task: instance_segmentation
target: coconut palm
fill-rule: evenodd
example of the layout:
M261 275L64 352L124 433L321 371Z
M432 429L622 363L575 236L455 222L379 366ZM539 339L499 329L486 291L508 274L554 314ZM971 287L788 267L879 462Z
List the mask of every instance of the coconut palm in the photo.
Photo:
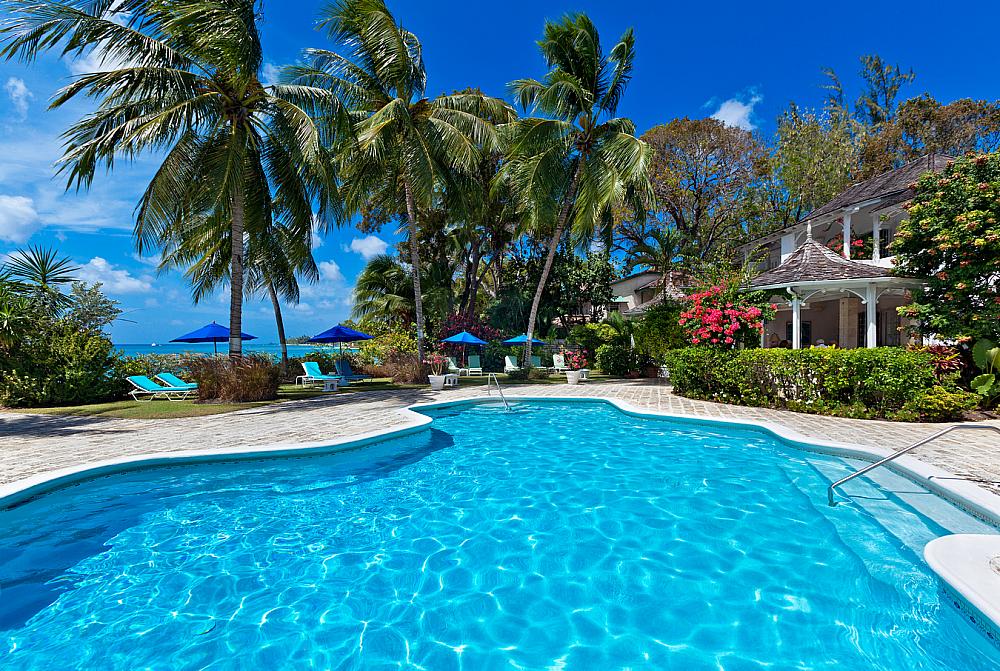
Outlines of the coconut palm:
M253 227L246 231L245 242L246 251L244 281L244 291L246 295L266 293L272 304L281 352L282 370L288 370L287 343L281 309L281 300L294 304L300 299L299 276L313 283L320 277L311 249L311 232L308 227L289 225L281 219L275 220L267 218L263 221L268 225L260 231ZM197 304L230 278L231 238L227 223L207 218L200 227L191 226L170 228L161 243L165 250L159 268L186 268L185 274L192 288L192 296Z
M391 325L412 323L416 315L411 265L401 263L394 255L382 254L371 259L359 275L354 286L352 317L359 320L362 324L367 322ZM451 262L424 265L420 285L424 292L421 301L431 315L439 321L447 316L454 299L453 278L455 267Z
M320 49L307 50L308 65L288 67L286 74L290 81L313 88L326 88L351 116L354 140L341 156L344 201L351 213L375 206L402 215L408 225L409 261L413 268L421 268L418 234L420 212L430 210L440 189L446 188L453 170L465 172L474 170L482 152L496 151L499 146L495 127L487 119L513 119L513 109L503 101L470 91L431 99L425 97L426 75L419 39L396 21L382 0L336 0L325 11L320 24L338 46L339 52ZM422 272L412 272L419 356L423 356L424 335L423 294L420 285ZM338 108L331 106L328 116L339 120Z
M56 108L84 96L98 105L67 130L59 171L68 177L68 187L88 188L99 166L110 170L118 158L132 159L146 151L165 155L138 204L134 231L140 254L175 235L169 229L202 226L205 219L228 224L230 240L243 241L248 228L260 227L272 211L272 200L281 200L296 226L312 220L314 202L322 222L329 223L337 208L330 160L304 101L320 100L329 94L304 87L262 86L259 75L263 60L257 22L260 3L254 0L93 0L89 2L40 1L7 3L9 16L0 29L0 58L30 61L49 49L70 57L90 53L98 57L109 71L82 75L57 93L51 105ZM230 355L240 357L245 251L243 243L230 245Z
M529 314L526 332L533 336L540 302L558 247L568 227L581 239L590 239L609 221L611 208L627 202L649 198L651 189L647 173L651 152L647 145L636 137L632 121L614 116L631 76L635 51L632 29L628 30L605 56L596 27L585 14L572 14L556 22L547 22L539 46L550 69L543 79L519 79L510 85L521 107L544 116L519 120L505 127L509 153L503 170L520 195L536 234L550 236L546 259ZM530 363L531 337L525 345L525 364Z

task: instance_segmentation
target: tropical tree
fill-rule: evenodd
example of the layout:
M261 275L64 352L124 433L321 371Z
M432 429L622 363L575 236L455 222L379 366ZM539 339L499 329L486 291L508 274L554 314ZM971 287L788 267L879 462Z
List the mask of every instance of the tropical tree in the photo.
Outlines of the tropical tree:
M263 227L250 226L245 235L246 257L244 263L244 294L249 295L266 293L272 304L282 357L281 362L283 370L288 370L287 342L281 310L281 300L294 304L299 301L300 293L298 278L302 277L311 283L319 279L319 273L311 251L312 233L308 223L288 221L266 217L256 222ZM203 220L200 226L172 227L166 230L160 245L165 249L159 268L186 268L185 274L192 288L193 299L197 303L230 280L231 238L229 224L211 218Z
M67 256L60 257L56 249L37 246L30 246L25 249L20 249L11 254L1 269L8 283L11 291L18 291L35 304L37 308L53 317L72 303L71 297L62 292L62 288L76 281L75 273L80 269Z
M383 208L407 221L410 265L419 271L411 273L415 303L418 355L423 357L425 329L419 241L420 212L430 210L439 192L450 184L453 172L472 172L483 154L500 149L495 127L488 119L508 120L514 116L513 109L503 101L474 92L460 93L431 99L426 97L426 74L420 40L396 21L382 0L336 0L324 11L320 23L341 51L318 49L307 50L308 65L288 67L286 74L292 82L312 88L323 88L333 96L324 102L323 118L340 122L345 112L351 120L353 140L341 154L343 193L349 212L359 212L373 208Z
M140 254L172 237L174 228L201 227L207 220L229 225L230 253L230 356L242 355L241 332L247 229L263 225L277 200L296 223L312 222L313 206L318 206L318 220L327 225L337 210L331 161L306 105L327 95L304 86L263 86L260 80L263 58L258 28L259 2L255 0L99 0L88 3L49 1L8 3L10 16L0 29L0 57L30 62L49 49L71 58L89 52L110 69L82 75L57 93L51 105L57 108L82 96L97 102L97 108L69 127L59 171L68 177L68 187L88 188L99 166L111 170L117 158L131 159L147 151L165 154L137 207L134 234Z
M526 332L533 337L538 311L555 255L568 226L579 238L588 239L611 218L611 208L630 199L637 204L651 197L647 173L651 150L635 136L634 122L614 116L631 76L635 52L633 30L626 31L608 54L604 54L596 27L585 14L571 14L558 21L547 22L539 47L550 69L543 79L518 79L510 85L521 107L543 116L520 119L504 127L509 149L502 175L513 184L535 233L549 236L545 262L529 312ZM531 336L525 345L525 366L530 364Z
M414 323L416 316L416 303L413 293L412 266L401 262L397 256L384 254L375 257L368 262L356 280L353 296L352 316L366 329L371 325L389 327ZM447 262L424 265L420 285L424 293L421 302L433 318L432 324L440 324L449 315L454 302L453 284L454 264Z

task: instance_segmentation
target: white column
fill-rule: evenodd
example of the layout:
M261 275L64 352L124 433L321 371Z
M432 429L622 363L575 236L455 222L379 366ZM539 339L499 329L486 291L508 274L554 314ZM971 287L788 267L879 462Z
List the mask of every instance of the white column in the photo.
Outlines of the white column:
M881 219L877 216L875 216L873 224L873 247L872 260L877 262L881 259L880 241Z
M845 213L843 217L843 254L846 259L850 259L851 233L851 225L852 213Z
M866 348L875 348L877 345L877 321L876 317L877 309L876 287L873 283L866 286L866 297L865 301L866 309Z
M792 349L801 349L801 301L796 297L791 300L792 316Z

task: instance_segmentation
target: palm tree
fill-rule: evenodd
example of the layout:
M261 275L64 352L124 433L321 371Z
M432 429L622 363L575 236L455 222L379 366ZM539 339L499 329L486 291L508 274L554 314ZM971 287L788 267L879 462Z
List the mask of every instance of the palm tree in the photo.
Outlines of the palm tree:
M37 246L29 246L25 249L20 249L11 254L0 269L10 291L20 293L49 315L56 316L72 303L72 299L62 292L61 287L77 281L75 274L79 269L69 257L59 257L56 249Z
M631 75L634 57L634 36L630 28L605 57L596 28L586 14L573 14L555 22L547 22L539 45L550 69L543 80L523 79L512 82L511 88L522 108L543 114L545 118L525 118L507 125L508 153L504 171L519 192L537 233L550 235L546 259L528 317L525 365L530 364L531 342L542 296L555 255L568 224L580 238L590 238L607 223L612 206L649 198L651 189L647 173L651 152L647 144L635 137L635 125L628 119L614 117Z
M320 221L326 224L337 211L332 170L319 131L301 101L321 100L329 94L304 87L262 86L259 76L263 60L257 23L259 3L254 0L99 0L89 3L46 1L12 3L8 19L0 29L0 58L29 61L52 49L64 56L76 56L89 51L115 67L109 71L82 75L55 95L52 108L84 96L97 102L97 108L72 125L64 135L67 145L58 170L68 176L67 187L88 188L99 166L111 170L117 158L131 159L148 150L166 154L137 206L134 234L140 254L173 235L171 228L199 227L207 220L228 224L230 240L243 242L247 229L260 226L272 211L272 201L279 200L296 222L312 221L313 203L318 204ZM240 357L245 256L245 244L231 244L229 253L231 356Z
M354 286L352 317L363 323L370 322L385 324L412 323L416 315L415 303L413 291L412 266L400 262L397 257L387 254L382 254L371 259L359 275ZM436 319L442 319L447 315L454 296L452 289L453 263L440 264L424 264L420 285L424 292L421 302Z
M441 188L446 188L453 170L468 172L475 168L482 153L499 149L496 129L487 119L510 120L514 115L513 109L501 100L471 92L426 99L426 74L419 39L396 22L382 0L336 0L324 13L320 24L340 47L341 53L320 49L307 50L309 65L289 67L285 72L291 81L313 88L324 88L333 94L337 103L329 105L326 116L340 122L342 110L350 114L354 141L341 156L344 199L350 212L360 211L376 203L404 216L408 227L410 265L417 270L421 267L418 233L420 212L429 210ZM423 293L420 286L422 272L411 272L416 315L418 355L423 358L424 336Z
M685 252L685 239L675 227L669 227L655 222L647 226L643 222L629 229L634 234L626 238L629 243L625 250L625 272L630 273L638 267L647 267L661 274L661 290L666 298L673 287L674 269Z
M300 292L298 280L299 275L311 282L318 280L319 274L311 249L311 232L310 227L288 223L282 219L275 220L269 217L262 221L266 226L259 230L255 227L247 230L245 238L246 252L244 280L244 292L248 295L266 292L272 304L282 356L281 362L282 370L287 371L288 362L287 345L280 305L281 299L293 304L299 302ZM224 222L209 218L204 220L201 226L175 227L167 230L160 244L165 249L160 268L187 268L185 274L191 284L194 301L198 302L229 280L231 239L229 228Z

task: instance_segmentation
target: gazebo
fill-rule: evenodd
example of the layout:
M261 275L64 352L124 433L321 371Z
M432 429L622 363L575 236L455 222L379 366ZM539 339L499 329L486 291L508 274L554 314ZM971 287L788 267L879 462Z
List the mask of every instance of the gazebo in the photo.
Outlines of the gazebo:
M870 347L903 344L900 335L901 322L896 308L908 302L910 292L923 286L920 280L893 275L890 269L873 264L846 259L813 239L810 226L805 242L776 267L759 274L750 281L748 289L770 292L772 302L778 309L777 317L766 324L762 339L762 346L773 346L787 341L794 350L815 344L835 345L841 347Z

